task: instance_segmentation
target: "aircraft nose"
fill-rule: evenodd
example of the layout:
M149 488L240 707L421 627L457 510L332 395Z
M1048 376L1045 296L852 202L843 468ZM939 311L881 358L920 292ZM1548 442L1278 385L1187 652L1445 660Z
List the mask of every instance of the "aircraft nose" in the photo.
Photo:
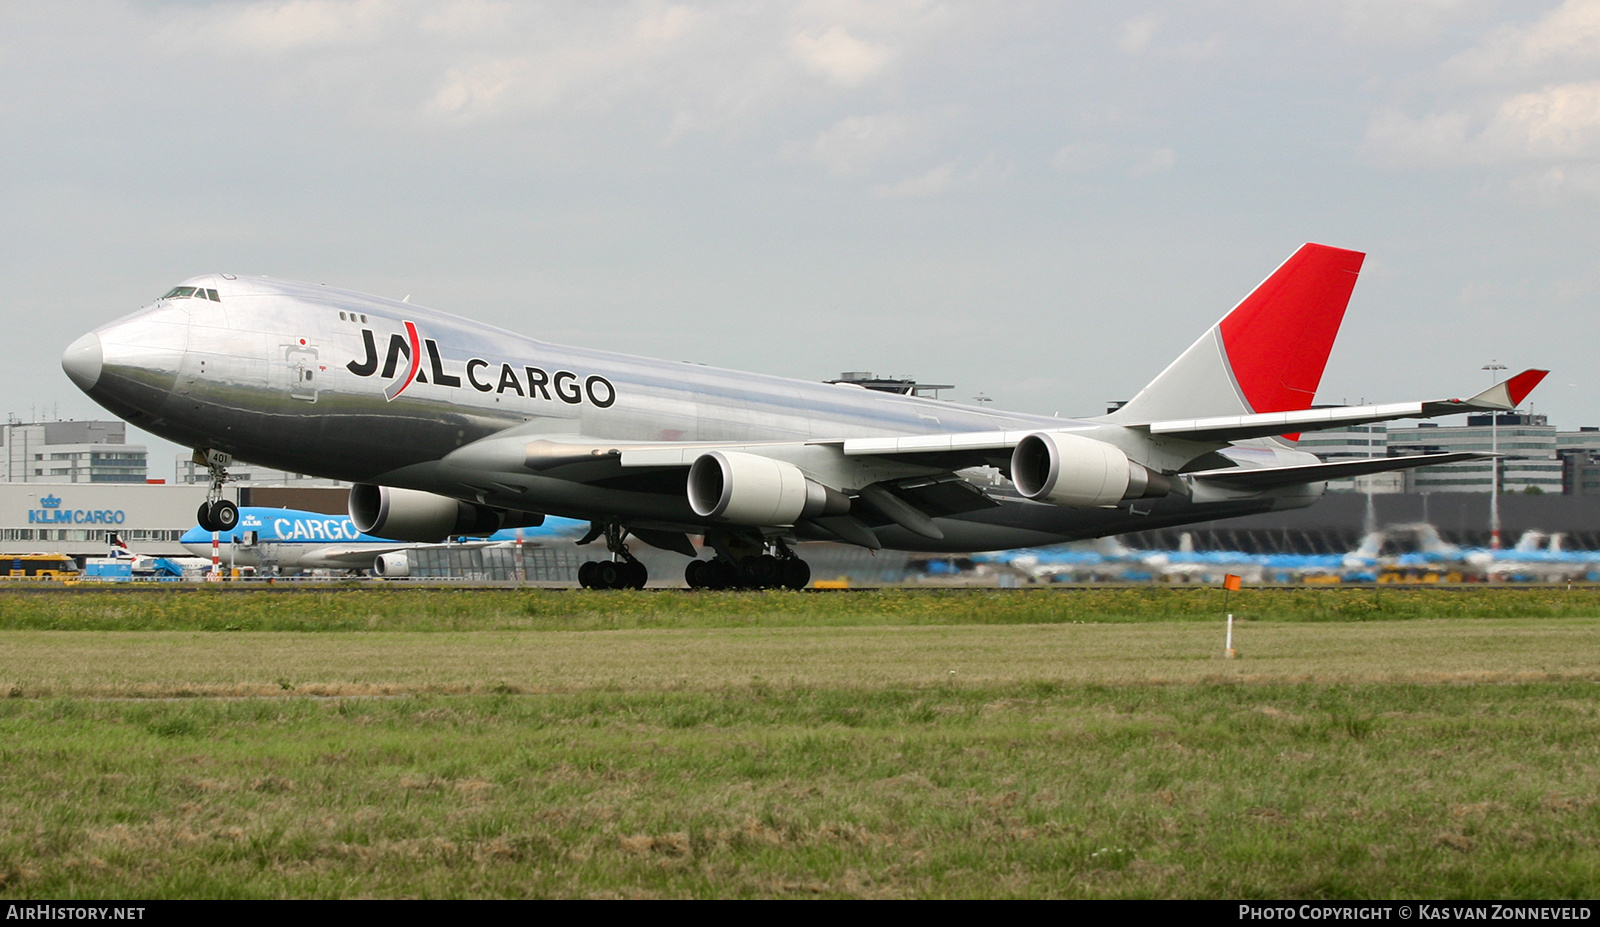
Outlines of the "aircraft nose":
M62 356L62 367L70 379L84 392L90 392L98 382L102 371L104 357L101 341L96 333L88 333L79 338L66 348Z

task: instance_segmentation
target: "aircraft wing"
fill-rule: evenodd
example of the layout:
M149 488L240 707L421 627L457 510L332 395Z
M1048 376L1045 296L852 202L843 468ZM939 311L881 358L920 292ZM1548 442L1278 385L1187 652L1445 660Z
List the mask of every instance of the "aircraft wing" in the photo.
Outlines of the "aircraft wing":
M380 547L368 545L345 547L330 546L320 547L305 551L295 562L295 568L310 569L371 569L377 556L414 545L397 544L389 547Z
M1407 418L1429 418L1476 411L1509 411L1516 408L1549 371L1530 369L1467 399L1450 399L1375 405L1349 406L1235 416L1151 422L1140 426L1153 435L1171 435L1202 442L1223 444L1242 439L1292 434ZM801 441L804 445L836 447L845 457L878 457L937 470L1008 464L1011 452L1024 437L1042 431L1092 431L1092 426L1080 424L1059 429L1038 429ZM615 456L622 467L686 467L708 450L739 450L762 455L785 445L781 442L741 444L719 443L655 443L612 445L577 438L541 441L545 467ZM535 467L532 446L528 466Z
M448 547L455 549L476 549L513 543L504 541L474 540L445 544L398 543L386 546L370 545L356 545L345 547L331 545L306 551L295 563L297 568L312 569L371 569L378 556L385 554L421 548Z
M1529 369L1466 400L1453 399L1379 405L1351 406L1221 417L1151 422L1145 425L1152 435L1172 435L1200 441L1225 442L1249 438L1291 434L1406 418L1428 418L1474 411L1511 411L1549 372Z
M596 487L683 499L686 473L693 518L661 508L628 526L649 544L682 551L692 550L686 537L708 518L742 524L810 524L846 542L877 548L873 527L891 523L928 539L944 538L936 519L1000 505L957 471L988 466L1007 471L1018 491L1031 500L1089 508L1114 506L1122 501L1184 491L1178 478L1146 469L1103 440L1106 427L1170 436L1222 447L1235 440L1395 419L1514 408L1546 374L1530 369L1466 400L1445 400L1142 423L1071 420L1023 430L745 442L619 441L512 429L462 447L441 460L457 485L483 502L520 496L530 474ZM1185 480L1248 491L1473 459L1478 455L1420 455L1325 464L1226 468L1183 474ZM1053 462L1048 485L1041 470L1031 476L1014 471L1013 453L1029 441L1027 458L1043 461L1044 444L1052 459L1071 460L1072 475L1057 484ZM728 513L733 484L767 486L749 494L776 508ZM722 476L706 473L705 490L694 472L715 457Z

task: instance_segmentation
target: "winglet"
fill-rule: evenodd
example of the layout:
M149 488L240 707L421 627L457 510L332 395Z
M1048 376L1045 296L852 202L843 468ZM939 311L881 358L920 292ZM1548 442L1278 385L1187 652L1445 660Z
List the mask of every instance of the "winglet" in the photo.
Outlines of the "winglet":
M1522 401L1548 374L1548 370L1530 369L1522 372L1505 381L1496 384L1490 388L1466 401L1466 405L1483 408L1508 411L1516 408Z
M1548 370L1529 369L1518 374L1506 382L1509 398L1513 407L1520 405L1522 401L1548 374Z

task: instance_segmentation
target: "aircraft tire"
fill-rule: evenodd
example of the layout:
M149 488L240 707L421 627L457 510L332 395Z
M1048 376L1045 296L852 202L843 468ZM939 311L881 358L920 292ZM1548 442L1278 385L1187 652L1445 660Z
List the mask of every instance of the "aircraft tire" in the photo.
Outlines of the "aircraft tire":
M197 521L201 528L206 531L218 531L212 519L212 506L210 502L202 502L197 511Z
M702 588L714 590L723 590L731 588L737 585L738 573L737 568L730 562L718 559L706 561L701 573Z
M797 558L781 561L781 584L788 589L797 590L803 589L810 583L811 571L807 562Z
M689 561L685 569L685 582L689 589L699 589L705 586L703 576L706 562L697 559Z
M221 500L211 507L211 515L212 523L216 526L213 530L225 532L233 530L238 524L240 517L236 504L228 500Z
M578 579L581 587L587 589L594 588L594 580L593 576L596 563L595 561L586 561L580 565L578 572Z
M595 588L604 589L619 589L624 587L625 583L624 565L615 561L598 561L592 575Z
M779 561L771 555L745 557L740 563L740 569L745 586L754 589L767 589L778 585L781 572Z
M625 571L625 578L621 588L643 589L648 581L648 568L641 562L636 560L624 563Z

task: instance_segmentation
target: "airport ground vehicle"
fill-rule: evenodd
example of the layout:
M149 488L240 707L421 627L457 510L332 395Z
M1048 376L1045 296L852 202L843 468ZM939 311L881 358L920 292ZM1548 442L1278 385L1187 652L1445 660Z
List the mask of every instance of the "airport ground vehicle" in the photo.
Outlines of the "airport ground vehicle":
M29 554L0 554L0 578L77 579L81 573L75 560L67 555L55 553L31 553Z

